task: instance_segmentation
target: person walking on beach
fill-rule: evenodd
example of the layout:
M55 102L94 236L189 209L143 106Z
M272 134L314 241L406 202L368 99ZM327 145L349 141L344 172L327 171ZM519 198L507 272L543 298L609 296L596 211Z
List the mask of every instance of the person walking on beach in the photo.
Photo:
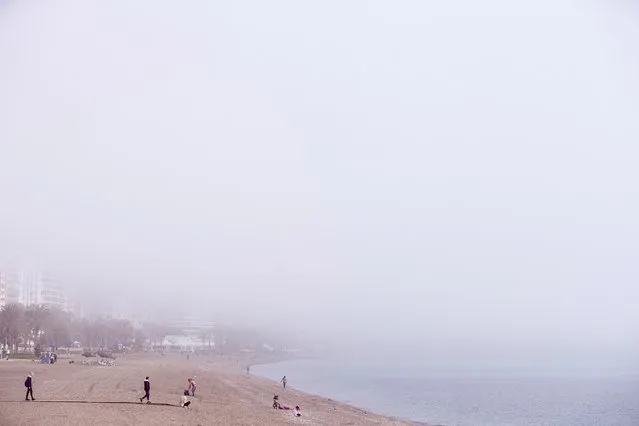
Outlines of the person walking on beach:
M144 381L144 387L145 395L141 398L140 399L141 404L146 397L147 403L150 403L150 385L149 376L147 376Z
M191 396L195 396L196 384L194 379L193 378L189 378L188 381L188 391L189 391Z
M288 381L286 376L283 376L283 377L280 382L281 383L282 383L284 389L285 389Z
M250 366L251 365L247 366L246 370L247 374L250 374Z
M31 396L31 400L35 402L35 398L33 396L33 392L32 387L33 383L32 378L33 373L29 373L26 379L24 384L27 389L25 399L27 401L29 400L29 396Z

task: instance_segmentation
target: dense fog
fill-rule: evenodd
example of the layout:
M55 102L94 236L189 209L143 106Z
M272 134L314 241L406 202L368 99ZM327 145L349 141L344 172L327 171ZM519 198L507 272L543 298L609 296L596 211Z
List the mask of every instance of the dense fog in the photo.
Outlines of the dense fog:
M29 268L54 274L90 310L108 305L121 314L155 319L190 314L268 329L282 336L303 336L324 348L377 355L381 360L408 357L426 366L483 366L519 369L639 371L639 186L639 105L638 8L631 3L549 1L519 3L496 0L439 2L155 1L84 1L0 2L0 269Z

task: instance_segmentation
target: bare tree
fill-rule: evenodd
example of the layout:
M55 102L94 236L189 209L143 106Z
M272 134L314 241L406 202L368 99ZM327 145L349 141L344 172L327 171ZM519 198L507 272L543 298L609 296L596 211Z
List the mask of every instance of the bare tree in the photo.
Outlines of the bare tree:
M123 346L131 346L135 344L141 349L148 336L153 343L161 344L165 337L172 330L162 325L153 323L145 324L145 330L135 330L132 324L127 320L99 317L91 319L76 319L72 314L40 305L33 305L25 309L21 304L8 304L0 312L0 341L5 347L15 351L22 343L25 348L33 342L35 352L39 351L41 345L51 346L55 351L59 347L70 344L74 340L80 340L85 348L106 350L113 349L119 349Z
M167 327L163 325L151 322L143 324L143 329L146 335L147 335L153 346L162 346L162 342L163 342L167 335L171 334L171 330Z
M207 343L208 343L208 348L210 352L212 345L212 344L214 337L214 330L212 329L204 329L200 334L200 339L202 343L202 344Z

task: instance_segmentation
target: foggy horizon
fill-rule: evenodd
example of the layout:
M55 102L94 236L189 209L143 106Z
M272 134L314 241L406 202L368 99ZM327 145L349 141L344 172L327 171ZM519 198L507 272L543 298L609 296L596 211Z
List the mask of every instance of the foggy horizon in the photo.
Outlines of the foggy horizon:
M382 343L389 349L421 356L438 347L457 356L469 347L513 354L513 362L534 355L541 365L557 351L568 360L580 354L608 367L639 371L638 255L639 251L639 78L637 6L628 1L612 5L597 2L542 1L523 5L497 0L478 3L462 0L449 3L361 1L314 4L289 1L228 3L196 1L187 6L171 2L80 1L0 2L0 265L24 265L56 275L82 300L107 300L144 315L195 313L203 317L242 321L353 348Z

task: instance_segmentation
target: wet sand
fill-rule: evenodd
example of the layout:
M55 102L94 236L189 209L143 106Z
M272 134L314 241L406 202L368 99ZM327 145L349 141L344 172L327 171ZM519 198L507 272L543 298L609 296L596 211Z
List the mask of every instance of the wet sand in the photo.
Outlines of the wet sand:
M276 383L240 372L246 365L246 361L225 357L209 358L195 357L188 360L178 355L164 357L155 354L141 356L133 355L118 358L112 367L82 365L83 357L61 358L56 365L42 365L20 360L0 361L0 425L5 426L44 424L48 426L69 425L283 425L291 424L310 425L409 425L414 424L377 415L322 397L310 395L288 388L284 390ZM187 386L187 378L197 376L197 390L190 409L179 408L180 397ZM295 419L291 411L272 409L272 394L279 394L281 404L301 407L303 416ZM29 371L34 372L34 402L25 402L24 380ZM143 394L142 383L146 375L150 376L152 404L140 404L139 399ZM253 359L254 364L267 362ZM71 358L75 364L68 364Z

